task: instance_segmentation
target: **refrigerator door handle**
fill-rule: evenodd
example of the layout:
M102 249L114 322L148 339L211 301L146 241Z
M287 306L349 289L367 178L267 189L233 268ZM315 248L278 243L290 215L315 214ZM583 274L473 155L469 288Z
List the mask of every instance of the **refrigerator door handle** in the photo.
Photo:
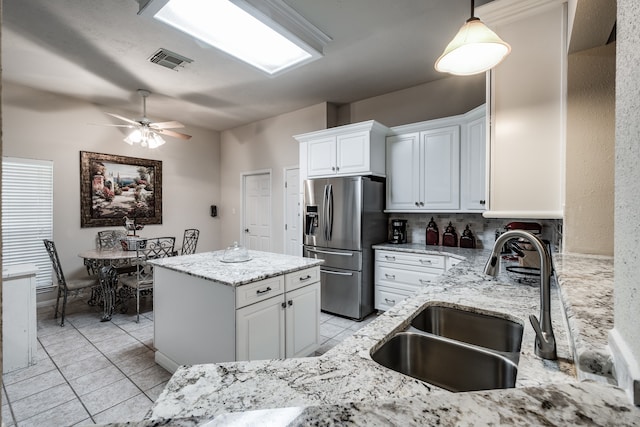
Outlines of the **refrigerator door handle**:
M324 188L323 196L322 215L323 235L325 240L328 240L328 225L327 221L328 213L328 185L325 185Z
M307 251L309 252L326 254L330 255L347 256L352 257L353 255L353 253L344 253L340 252L326 251L315 249L306 248Z
M329 241L332 239L333 225L333 192L332 183L327 186L329 187L328 192L328 236L327 240Z
M330 270L326 270L321 268L320 271L323 273L331 274L335 275L346 276L353 276L353 273L338 272Z

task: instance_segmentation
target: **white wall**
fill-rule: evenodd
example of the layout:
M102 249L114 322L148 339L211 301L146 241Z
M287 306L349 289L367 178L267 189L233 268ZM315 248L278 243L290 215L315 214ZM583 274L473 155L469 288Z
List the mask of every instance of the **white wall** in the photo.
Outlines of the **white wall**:
M328 113L332 110L325 102L313 106L222 132L221 137L221 185L219 211L221 221L220 236L218 249L223 249L234 241L241 241L240 227L242 210L241 173L270 169L272 174L272 209L271 252L284 253L284 186L283 167L298 166L299 144L292 136L298 134L326 128L328 120Z
M564 252L604 255L612 256L614 251L614 192L615 142L615 72L616 50L615 44L610 44L569 55L568 61L567 138L566 174L566 192L563 236Z
M163 168L163 225L148 225L140 232L141 236L174 236L181 245L184 228L198 228L201 232L197 251L211 250L219 245L220 220L209 217L209 206L220 201L220 150L219 133L190 126L183 130L193 136L189 142L166 137L167 143L158 149L150 150L127 145L122 140L127 129L92 125L96 123L115 123L104 112L105 108L82 101L3 82L3 156L50 160L54 161L54 238L67 278L86 276L82 260L76 255L83 250L93 248L96 232L105 228L80 228L80 178L79 151L85 151L161 160ZM128 117L132 112L107 110ZM167 120L171 118L157 118L150 114L153 119ZM40 301L52 296L39 296Z
M486 102L485 74L472 76L458 77L453 76L405 89L351 103L338 108L338 124L344 124L355 123L368 120L375 120L390 127L456 115L464 113Z

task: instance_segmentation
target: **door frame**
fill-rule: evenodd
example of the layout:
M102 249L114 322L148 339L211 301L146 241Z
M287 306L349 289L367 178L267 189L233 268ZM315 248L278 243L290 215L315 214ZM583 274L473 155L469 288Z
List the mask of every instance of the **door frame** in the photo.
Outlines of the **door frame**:
M273 191L272 184L273 176L272 169L268 169L263 169L245 172L241 172L240 181L240 195L241 199L240 204L241 208L239 225L240 241L243 246L246 246L244 229L246 228L245 223L245 215L246 207L245 203L246 189L246 178L250 176L268 174L269 178L269 208L268 212L269 220L269 234L270 232L269 248L270 252L273 246L272 242L273 236L273 226L272 207Z
M287 182L287 174L289 171L298 170L298 208L298 229L301 234L302 230L302 185L300 177L300 167L298 165L294 166L283 167L283 180L282 184L283 194L283 205L284 223L286 226L287 208L287 188L285 185ZM287 231L283 226L283 253L287 253ZM299 236L299 249L298 256L302 256L302 235Z

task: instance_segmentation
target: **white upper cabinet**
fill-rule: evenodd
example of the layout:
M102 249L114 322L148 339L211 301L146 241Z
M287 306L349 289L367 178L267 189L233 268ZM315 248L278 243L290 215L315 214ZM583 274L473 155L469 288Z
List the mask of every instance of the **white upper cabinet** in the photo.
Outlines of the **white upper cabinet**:
M300 164L306 166L306 178L341 176L368 175L385 176L385 138L388 131L387 127L375 121L367 121L294 136L305 147L301 149Z
M466 114L392 128L392 134L387 139L387 195L386 212L426 212L441 211L452 212L480 210L484 209L486 175L485 170L485 123L486 117L484 104Z
M566 96L567 88L567 3L559 1L555 2L534 0L520 1L495 0L476 9L477 15L512 46L512 50L509 56L489 73L489 99L491 122L488 208L482 215L492 218L530 218L545 219L562 218L564 200Z
M421 209L432 210L455 210L460 208L460 130L459 126L448 126L448 127L421 132L421 146L422 152L420 158L424 165L421 171L423 175L420 181L423 185L423 193L419 204Z
M387 180L386 184L387 192L387 210L391 209L398 210L411 210L418 209L419 201L421 197L421 185L419 177L420 173L420 132L416 132L387 137Z
M473 111L470 115L469 120L462 128L461 147L461 168L460 172L461 186L461 209L467 211L485 211L486 203L486 117L484 105L483 107Z

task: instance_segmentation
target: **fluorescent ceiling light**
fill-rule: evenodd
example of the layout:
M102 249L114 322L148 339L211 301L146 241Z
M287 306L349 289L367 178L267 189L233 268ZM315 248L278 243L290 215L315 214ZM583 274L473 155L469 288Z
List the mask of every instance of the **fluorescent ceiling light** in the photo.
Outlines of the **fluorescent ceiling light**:
M276 74L286 69L320 58L323 54L288 30L285 25L275 21L272 17L294 19L296 25L304 30L312 29L312 38L320 33L325 45L330 39L306 21L281 0L271 0L250 4L251 0L169 0L157 2L162 6L153 8L151 12L154 18L190 35L235 57L271 75ZM264 12L260 10L274 6L278 13Z

